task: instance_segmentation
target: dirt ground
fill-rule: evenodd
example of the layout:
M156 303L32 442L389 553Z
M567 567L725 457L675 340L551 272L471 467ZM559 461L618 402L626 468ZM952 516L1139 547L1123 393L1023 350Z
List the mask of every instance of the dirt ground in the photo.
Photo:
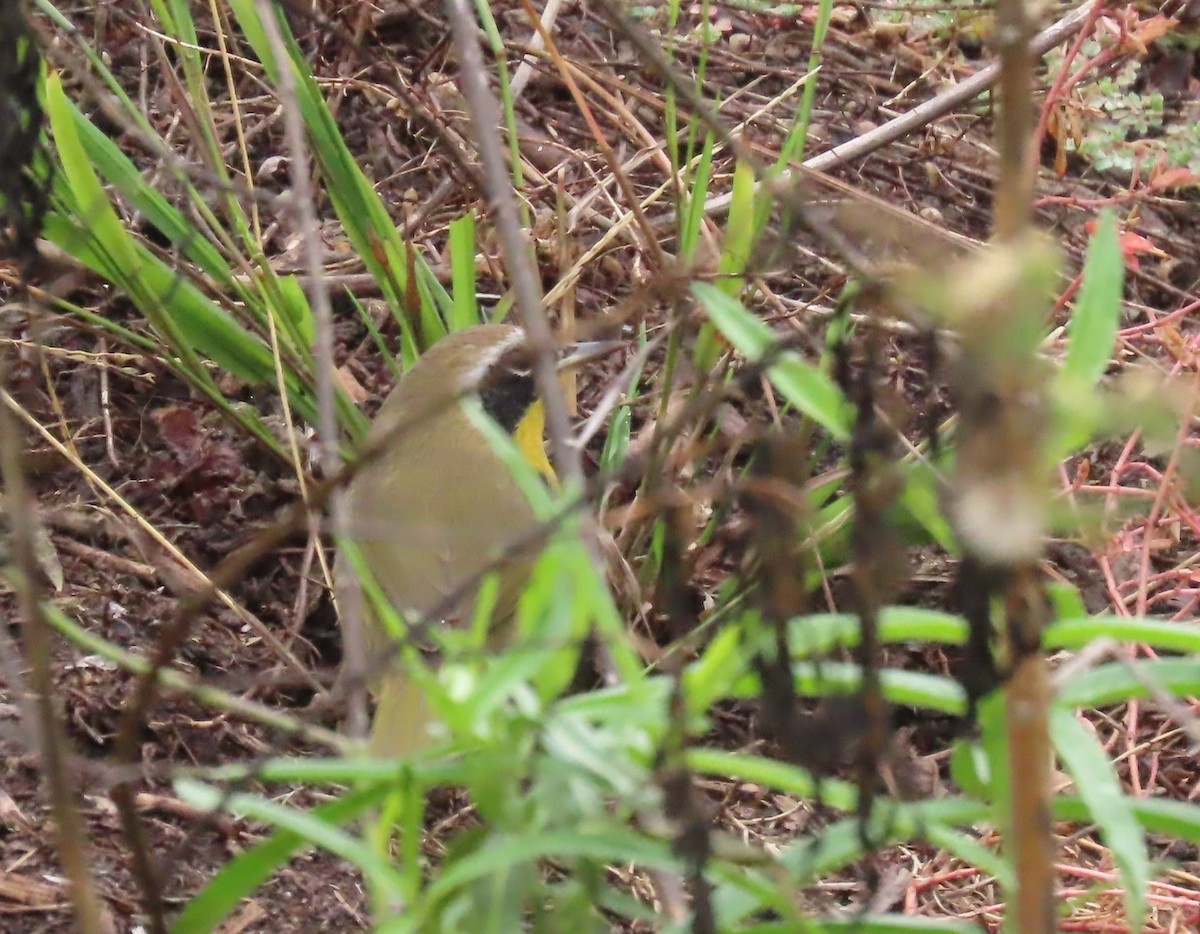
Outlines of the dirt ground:
M87 477L31 426L26 466L63 575L56 602L87 629L119 645L141 649L171 617L188 580L151 536L155 529L201 568L210 568L274 518L298 494L293 473L232 429L153 358L114 346L71 321L57 318L40 328L0 329L13 361L8 388L34 420L94 473ZM293 27L327 88L348 143L436 268L445 269L445 225L472 197L445 137L464 131L446 75L455 68L439 6L324 5L339 30L292 10ZM1056 175L1054 142L1045 144L1037 214L1078 269L1096 203L1116 204L1154 251L1134 240L1122 353L1186 375L1197 371L1195 316L1168 316L1200 295L1196 188L1168 189L1097 169L1071 155ZM869 132L983 67L988 55L976 32L891 27L877 4L838 5L818 81L810 151L817 152ZM228 858L261 837L265 828L252 822L196 815L172 797L163 776L171 766L253 760L282 748L269 731L170 697L157 704L141 738L148 778L139 801L169 881L168 898L179 905ZM864 158L832 168L833 176L947 231L982 240L989 234L993 161L989 121L963 106ZM1170 618L1194 617L1198 593L1189 563L1200 529L1183 497L1171 497L1154 514L1142 508L1100 545L1054 542L1046 570L1079 586L1091 610L1113 607ZM105 766L132 677L102 659L60 642L54 676L80 766L93 869L117 930L136 930L140 908ZM774 154L792 113L811 38L811 10L785 17L715 4L712 22L720 37L708 58L704 89L760 153ZM11 697L0 706L0 930L17 933L69 930L69 901L48 826L46 800ZM339 662L338 639L314 564L313 541L300 534L230 590L306 669L328 681ZM884 854L881 882L868 892L865 872L828 881L812 893L816 906L906 907L923 916L976 918L993 930L999 893L932 848L910 847ZM330 855L305 853L259 890L224 932L354 931L366 927L362 879ZM258 701L302 713L314 695L255 629L226 608L206 612L181 655L183 670ZM638 150L638 125L660 139L662 86L592 8L572 3L554 30L562 52L628 105L628 122L606 115L605 130L623 160ZM1129 785L1145 794L1191 800L1198 790L1186 738L1154 709L1097 712L1094 721ZM566 189L579 202L605 171L595 141L553 72L538 67L517 108L532 148L552 148ZM148 102L148 117L165 133L176 110L141 13L104 3L75 13L77 26L107 51L116 75ZM846 277L803 241L763 274L770 321L824 341L820 328ZM755 838L784 844L824 817L820 807L753 786L705 785L723 824ZM1135 441L1105 445L1065 466L1062 479L1081 497L1137 495L1158 488L1171 454L1144 452ZM1095 891L1072 917L1076 930L1102 931L1119 910L1110 856L1092 835L1071 833L1059 853L1068 885ZM1152 43L1142 58L1142 87L1163 92L1167 121L1197 120L1200 78L1198 53ZM1164 840L1154 855L1177 861L1176 891L1155 889L1148 932L1199 926L1200 854ZM635 246L620 242L587 271L575 294L580 314L615 303L651 272ZM898 331L886 347L886 381L913 417L940 406L919 337ZM930 792L945 778L951 723L918 718L899 724L899 749ZM280 136L274 101L246 82L243 112L264 184L283 187L287 174L270 169ZM346 314L338 329L340 363L375 398L391 379L356 318ZM946 557L927 550L914 553L907 600L942 606L953 569ZM749 709L720 710L713 741L734 749L756 741ZM134 320L127 302L86 277L77 284L77 300L117 320ZM698 597L710 592L730 560L716 553L692 582ZM536 219L554 218L555 183L530 184ZM518 5L501 4L497 16L515 43L528 33ZM581 376L581 413L586 415L604 389L604 371ZM629 174L641 195L660 184L661 170L651 158ZM601 212L581 210L577 236L584 247L602 234ZM285 224L266 243L282 267L295 266ZM466 803L450 795L440 806L443 831L468 817ZM931 650L906 656L905 663L945 671L947 659ZM547 283L554 281L561 259L545 240L540 255ZM694 31L677 50L689 66L701 55ZM332 257L346 254L332 221L326 239ZM1196 36L1196 4L1183 4L1183 26ZM130 504L144 523L121 510L101 482ZM3 618L18 618L11 594L0 594ZM750 399L744 416L766 412L766 399ZM345 41L363 26L361 45ZM361 272L348 257L342 274Z

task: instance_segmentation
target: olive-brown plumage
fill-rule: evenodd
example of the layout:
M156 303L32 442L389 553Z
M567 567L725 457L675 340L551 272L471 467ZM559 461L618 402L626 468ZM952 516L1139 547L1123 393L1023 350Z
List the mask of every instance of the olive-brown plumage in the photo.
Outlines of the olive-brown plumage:
M531 507L504 461L466 415L458 399L477 386L485 409L509 432L534 430L540 446L541 416L528 367L520 365L524 332L509 325L482 325L447 336L425 353L400 380L379 411L367 439L366 451L379 444L380 452L357 473L347 488L350 533L375 579L397 610L422 617L434 614L450 623L470 620L476 592L471 583L498 561L499 593L492 621L499 633L513 614L532 559L513 549L530 535L536 521ZM428 739L429 711L420 690L406 677L402 662L394 658L372 686L377 700L370 747L378 755L400 755L417 751ZM388 635L367 612L363 614L368 665L376 665L392 651ZM350 568L340 554L334 571L339 590L343 589ZM540 447L525 453L540 470L550 470Z

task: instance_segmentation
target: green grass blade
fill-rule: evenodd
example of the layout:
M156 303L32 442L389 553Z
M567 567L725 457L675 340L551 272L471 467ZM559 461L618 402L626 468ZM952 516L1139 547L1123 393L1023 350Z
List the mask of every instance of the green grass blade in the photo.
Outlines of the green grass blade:
M753 251L755 235L755 176L753 166L740 160L735 167L731 195L731 200L721 255L718 262L718 273L721 277L716 284L718 288L731 298L737 298L745 284L741 275L746 269Z
M247 382L257 383L269 380L273 374L272 356L264 345L238 325L230 315L212 303L133 238L119 218L92 167L78 135L73 114L57 75L48 76L45 86L45 104L63 172L55 187L68 189L79 218L86 219L87 226L70 228L64 223L47 224L50 236L58 236L58 245L125 291L197 379L203 381L206 375L195 354L199 350Z
M458 331L479 323L481 319L478 305L475 267L476 245L475 221L473 213L469 212L449 223L449 244L451 260L452 304L448 323L450 331Z
M805 84L792 129L785 140L774 168L778 170L787 166L790 162L800 160L806 147L808 134L815 97L817 82L815 73L820 67L822 59L822 49L832 17L833 5L832 0L819 0L812 44L807 70L811 76Z
M71 112L83 147L95 168L135 210L142 214L169 242L192 262L219 283L228 287L234 280L230 266L208 240L198 234L196 227L149 185L133 163L108 136L100 130L68 100L67 105Z
M420 323L419 333L408 311L408 275L410 246L404 242L376 192L348 148L315 80L307 69L281 10L277 14L277 23L287 46L287 61L278 62L260 21L255 0L231 0L230 5L249 43L263 63L273 83L278 84L281 68L291 69L297 101L327 193L350 242L381 289L400 325L402 336L402 356L406 364L416 359L418 350L445 334L444 316L450 315L451 299L419 254L413 258L420 308L414 310Z
M710 132L705 138L702 150L697 159L692 182L686 193L686 203L681 217L678 239L679 244L678 249L681 259L687 262L693 258L699 241L701 228L705 218L704 207L712 172L715 140Z

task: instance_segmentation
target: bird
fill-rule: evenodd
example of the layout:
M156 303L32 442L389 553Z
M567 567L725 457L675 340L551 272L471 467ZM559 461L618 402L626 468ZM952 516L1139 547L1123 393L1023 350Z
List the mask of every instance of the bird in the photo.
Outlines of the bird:
M486 413L508 434L535 471L550 485L556 476L544 450L545 419L532 371L532 358L522 327L505 324L481 324L448 334L432 346L403 374L382 405L366 435L362 465L346 486L345 499L349 539L357 546L363 563L395 609L410 619L427 619L431 613L448 623L472 621L479 580L494 569L498 580L489 645L502 644L536 557L537 516L510 468L460 402L473 393ZM391 636L364 604L362 611L363 639L375 703L368 746L371 755L385 757L412 755L428 748L433 715L423 691L405 670ZM343 548L335 558L334 583L341 605L353 571Z

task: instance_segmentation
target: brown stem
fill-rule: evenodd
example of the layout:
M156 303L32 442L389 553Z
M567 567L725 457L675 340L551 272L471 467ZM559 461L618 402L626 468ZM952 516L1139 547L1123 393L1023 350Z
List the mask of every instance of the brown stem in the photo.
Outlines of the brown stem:
M1052 750L1048 722L1051 694L1049 674L1040 648L1041 632L1047 622L1048 611L1037 566L1030 563L1015 575L1005 597L1009 645L1014 661L1005 699L1011 784L1009 857L1014 864L1017 883L1016 902L1009 911L1008 930L1021 934L1052 934L1056 929L1054 853L1050 807Z
M500 108L487 83L487 74L479 44L475 14L467 0L445 0L446 12L451 23L460 66L459 79L467 109L475 130L475 143L479 152L488 199L515 299L515 304L534 356L534 374L546 416L547 433L556 466L564 481L574 484L582 481L581 454L570 444L570 425L565 398L558 380L554 341L543 303L539 279L520 220L516 198L507 175L505 150L500 137Z
M18 426L6 406L0 405L0 473L3 477L15 574L11 575L22 617L22 644L33 692L31 725L37 741L40 765L49 796L59 857L68 880L77 925L82 934L108 934L105 912L87 864L88 842L67 767L70 758L67 737L62 732L55 707L48 623L44 618L36 586L38 572L31 493L26 485L21 463L22 440ZM4 379L3 364L0 360L0 383Z
M1004 594L1008 654L1013 669L1006 693L1006 725L1009 736L1011 795L1008 831L1009 854L1016 874L1015 904L1009 913L1008 930L1023 934L1051 934L1055 929L1053 846L1050 819L1051 774L1049 726L1049 686L1046 662L1040 650L1040 636L1048 615L1035 561L1026 561L1014 567ZM1029 234L1035 173L1029 145L1033 113L1032 99L1033 59L1028 44L1034 30L1024 0L997 0L995 38L1001 62L1000 101L996 126L999 154L999 174L995 195L995 234L1000 241L1015 242ZM1042 481L1038 476L1025 477L1031 485ZM1015 315L1029 314L1027 309L1015 309ZM1010 469L1021 470L1020 458Z

